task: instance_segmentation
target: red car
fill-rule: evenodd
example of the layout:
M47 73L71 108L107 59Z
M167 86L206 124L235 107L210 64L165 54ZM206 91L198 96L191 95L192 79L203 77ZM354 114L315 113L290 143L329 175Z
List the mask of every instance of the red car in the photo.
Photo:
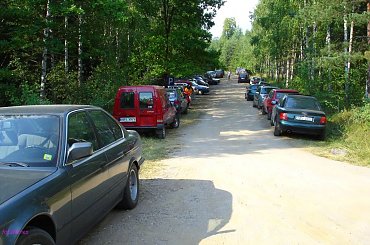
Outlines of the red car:
M271 121L271 117L272 109L274 106L275 105L270 102L274 101L277 103L284 95L289 94L298 94L300 93L296 90L288 89L275 89L271 90L267 98L263 101L262 114L267 114L267 119Z
M179 127L180 122L179 115L177 112L175 107L170 102L164 87L158 86L147 85L145 86L124 86L119 88L115 98L115 101L113 111L113 115L126 129L134 129L140 131L154 130L156 134L159 138L165 138L166 134L166 125L175 128Z

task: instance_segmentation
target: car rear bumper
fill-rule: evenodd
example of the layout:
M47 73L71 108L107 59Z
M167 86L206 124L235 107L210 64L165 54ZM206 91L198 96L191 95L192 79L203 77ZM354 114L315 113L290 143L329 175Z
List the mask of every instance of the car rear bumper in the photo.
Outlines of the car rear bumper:
M125 125L123 126L127 129L132 129L137 131L144 130L159 129L163 129L164 125L165 124L158 124L155 126L125 126Z
M306 124L299 123L286 121L280 121L280 128L285 132L291 132L304 134L315 135L319 135L325 132L326 125L322 125Z

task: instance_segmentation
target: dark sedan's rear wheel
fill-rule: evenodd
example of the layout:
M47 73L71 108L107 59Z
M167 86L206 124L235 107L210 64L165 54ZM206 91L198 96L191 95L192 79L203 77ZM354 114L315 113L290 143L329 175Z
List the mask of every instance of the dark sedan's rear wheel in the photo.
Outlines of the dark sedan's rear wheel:
M166 127L165 129L164 125L162 129L158 129L155 131L158 138L163 139L166 137Z
M267 114L264 108L264 106L262 106L262 115L263 115Z
M55 243L54 239L51 237L49 233L44 230L34 227L29 227L25 229L24 229L22 233L16 243L16 245L24 245L35 244L50 245L54 245Z
M138 170L135 164L132 164L129 170L127 182L124 190L124 194L122 200L118 203L117 207L123 209L132 209L136 207L138 203L139 193L139 179Z
M274 136L281 136L282 134L282 130L280 128L279 124L276 120L275 118Z

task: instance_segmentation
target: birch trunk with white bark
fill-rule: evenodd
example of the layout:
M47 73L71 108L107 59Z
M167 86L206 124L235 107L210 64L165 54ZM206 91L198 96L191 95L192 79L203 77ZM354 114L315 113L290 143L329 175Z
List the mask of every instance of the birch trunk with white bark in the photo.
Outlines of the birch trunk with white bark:
M45 17L46 22L46 26L44 29L43 33L44 37L43 36L44 47L42 56L41 69L41 76L40 91L40 95L41 99L44 99L45 97L45 86L47 81L46 77L47 75L47 71L48 51L47 42L49 35L49 29L48 24L50 16L50 0L47 1L46 10L46 19Z

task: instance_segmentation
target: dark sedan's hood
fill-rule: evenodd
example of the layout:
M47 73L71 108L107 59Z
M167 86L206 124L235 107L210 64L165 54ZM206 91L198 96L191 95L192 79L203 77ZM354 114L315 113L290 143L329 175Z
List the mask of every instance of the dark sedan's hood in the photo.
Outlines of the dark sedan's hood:
M30 186L53 173L56 169L54 168L43 169L39 170L37 169L33 170L29 169L0 169L0 185L1 189L0 194L0 204L4 202Z

